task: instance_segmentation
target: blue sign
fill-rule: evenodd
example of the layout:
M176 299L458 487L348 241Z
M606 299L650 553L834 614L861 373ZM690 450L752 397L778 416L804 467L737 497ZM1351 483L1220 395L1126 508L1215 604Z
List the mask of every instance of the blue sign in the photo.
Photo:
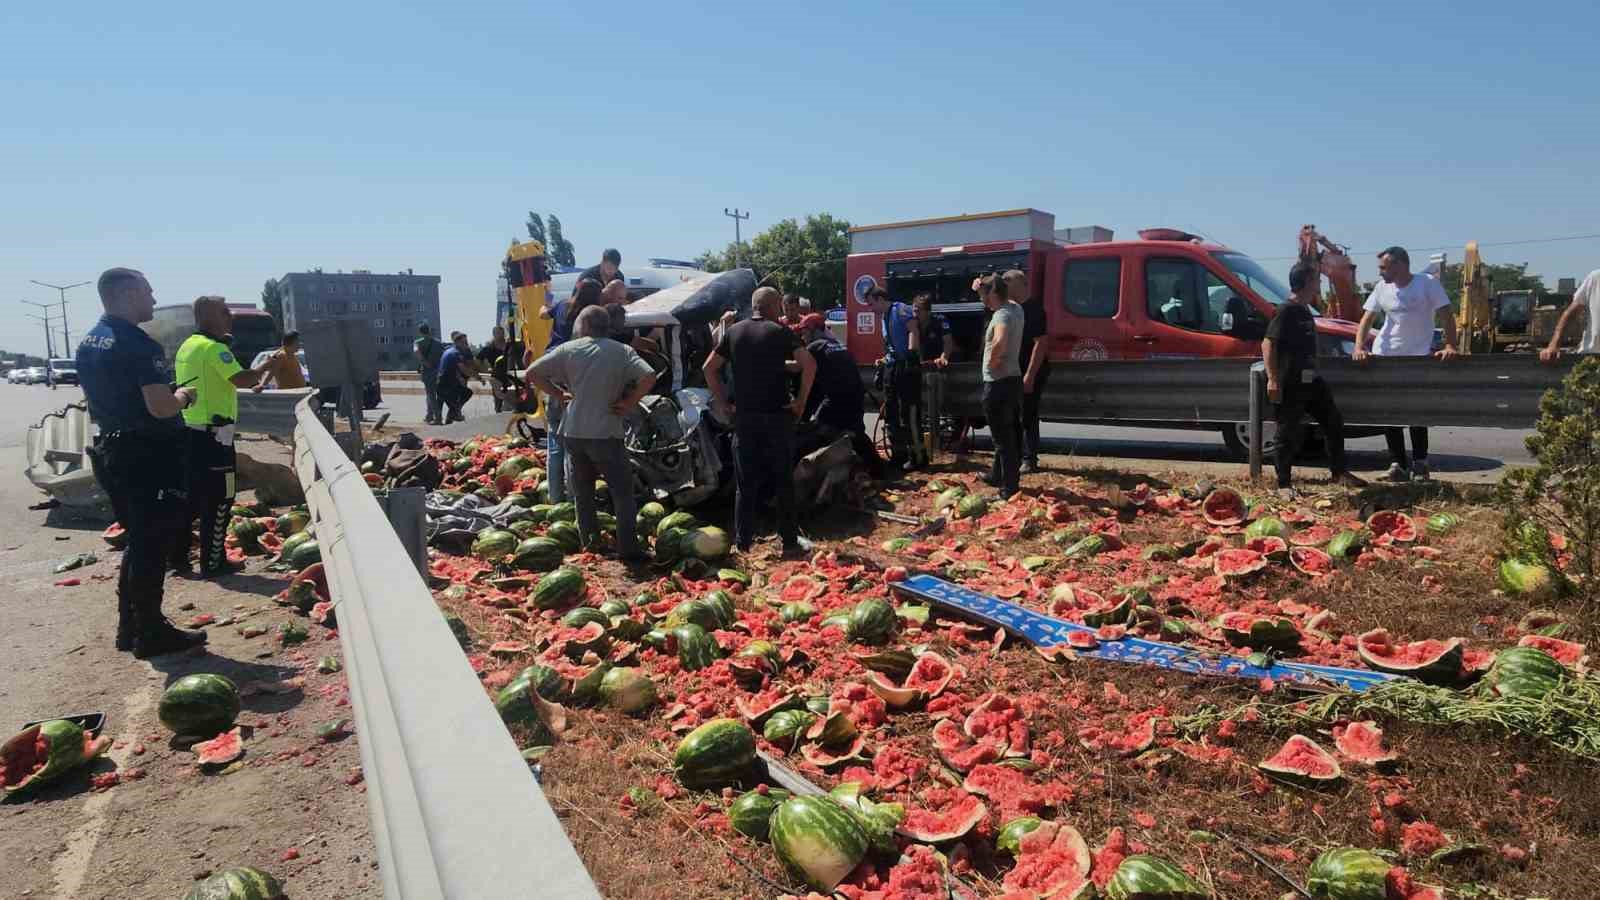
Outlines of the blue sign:
M1101 640L1093 650L1073 649L1081 657L1141 665L1150 665L1190 674L1220 676L1253 680L1268 679L1309 688L1344 688L1355 692L1401 677L1367 670L1275 661L1268 667L1253 666L1238 656L1211 653L1193 648L1132 637L1115 640ZM1095 628L1058 619L929 575L919 574L891 586L895 591L984 624L1002 628L1040 648L1065 644L1073 631L1097 635Z

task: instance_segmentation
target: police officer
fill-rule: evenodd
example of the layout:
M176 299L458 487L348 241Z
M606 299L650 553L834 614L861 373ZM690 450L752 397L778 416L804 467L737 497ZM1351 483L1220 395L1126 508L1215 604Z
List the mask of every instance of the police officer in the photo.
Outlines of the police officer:
M171 562L175 571L188 572L191 538L189 525L198 514L201 528L200 577L214 578L237 570L226 561L225 541L235 490L236 461L233 440L238 411L238 389L253 387L271 366L270 358L258 369L243 369L224 340L231 330L232 316L223 297L205 295L194 300L193 308L197 331L181 344L175 360L177 383L194 387L196 399L183 413L187 444L186 472L189 513L173 544Z
M885 400L884 416L888 424L891 452L891 465L911 468L928 463L922 423L921 336L913 307L904 303L891 301L886 290L875 286L865 295L879 318L886 355L881 362Z
M115 267L101 274L97 286L105 313L77 347L76 360L81 385L99 433L88 452L96 478L108 494L127 541L119 572L116 648L142 658L188 649L205 643L205 633L177 630L161 613L166 552L186 516L182 463L184 442L179 412L195 401L194 390L172 387L163 348L136 325L153 318L154 295L142 272Z

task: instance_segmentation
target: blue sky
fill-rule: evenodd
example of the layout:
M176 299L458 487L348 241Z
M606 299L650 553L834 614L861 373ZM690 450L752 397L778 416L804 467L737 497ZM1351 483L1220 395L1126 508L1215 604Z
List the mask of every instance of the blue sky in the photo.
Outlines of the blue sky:
M1054 211L1058 225L1103 224L1124 235L1155 224L1195 229L1262 258L1291 256L1302 222L1362 251L1397 242L1421 248L1600 232L1600 56L1593 51L1594 9L1580 3L1319 5L1273 4L784 4L547 3L4 4L0 31L0 348L41 350L42 332L18 300L54 300L28 280L78 281L116 264L143 267L164 303L212 292L254 301L265 278L311 267L441 274L445 327L486 330L499 258L530 209L558 212L583 264L614 244L629 258L692 255L732 239L725 206L751 209L747 230L821 210L860 224L1024 206ZM1600 239L1485 249L1490 262L1528 262L1550 282L1600 267ZM98 313L90 287L69 294L75 335Z

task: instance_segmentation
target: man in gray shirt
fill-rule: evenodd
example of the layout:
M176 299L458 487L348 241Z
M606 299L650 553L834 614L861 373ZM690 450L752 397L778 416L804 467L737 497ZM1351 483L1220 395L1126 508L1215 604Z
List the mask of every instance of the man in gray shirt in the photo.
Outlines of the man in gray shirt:
M1004 279L995 274L981 280L980 294L991 315L985 331L981 366L983 383L982 404L996 449L995 484L1002 500L1016 494L1020 487L1020 434L1015 427L1023 395L1023 382L1020 357L1024 326L1024 313L1019 305L1008 298L1008 288Z
M591 306L580 313L574 325L574 338L550 350L527 369L524 379L566 406L556 435L565 450L570 492L576 507L579 530L587 548L599 540L595 511L595 480L602 475L608 483L617 522L618 550L623 560L636 563L645 559L636 535L636 500L632 491L633 479L623 446L623 419L653 387L656 373L632 348L609 338L610 318L605 307Z

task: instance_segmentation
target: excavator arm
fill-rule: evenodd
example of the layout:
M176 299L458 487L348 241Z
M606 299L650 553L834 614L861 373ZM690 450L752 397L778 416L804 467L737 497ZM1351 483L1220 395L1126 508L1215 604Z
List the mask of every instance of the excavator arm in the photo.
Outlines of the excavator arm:
M1461 272L1462 284L1458 318L1458 344L1464 352L1487 351L1494 347L1494 325L1489 295L1490 285L1476 242L1472 241L1466 245Z
M1361 318L1361 300L1357 292L1356 265L1348 256L1348 248L1335 244L1317 232L1314 225L1309 224L1302 227L1299 237L1299 260L1315 269L1328 279L1333 295L1329 303L1324 303L1320 295L1320 278L1318 282L1318 292L1313 302L1319 310L1336 318L1357 321Z

